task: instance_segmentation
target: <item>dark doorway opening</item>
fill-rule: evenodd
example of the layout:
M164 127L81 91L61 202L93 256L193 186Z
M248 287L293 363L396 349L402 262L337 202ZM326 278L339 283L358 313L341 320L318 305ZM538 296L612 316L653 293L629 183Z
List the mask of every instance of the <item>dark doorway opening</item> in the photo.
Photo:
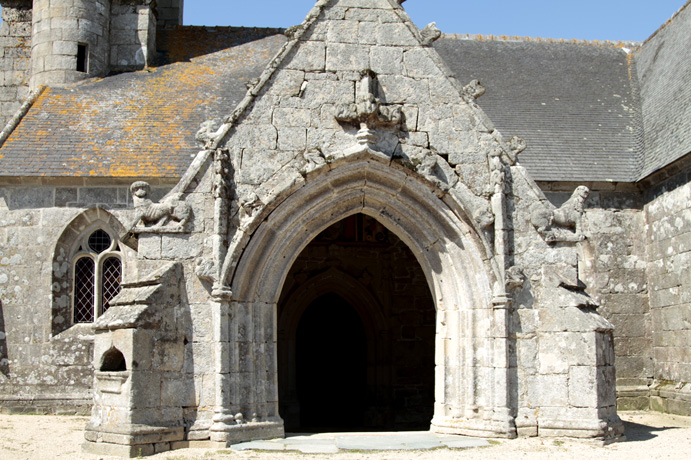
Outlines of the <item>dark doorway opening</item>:
M366 339L363 324L357 312L342 298L336 294L327 294L312 302L303 314L298 326L296 340L296 383L298 400L300 407L300 425L304 431L357 429L364 426L364 413L366 393Z
M325 230L306 247L294 263L286 279L278 306L278 358L279 410L288 432L428 430L434 409L434 346L436 326L436 311L424 273L411 251L399 238L370 216L357 214L340 221Z

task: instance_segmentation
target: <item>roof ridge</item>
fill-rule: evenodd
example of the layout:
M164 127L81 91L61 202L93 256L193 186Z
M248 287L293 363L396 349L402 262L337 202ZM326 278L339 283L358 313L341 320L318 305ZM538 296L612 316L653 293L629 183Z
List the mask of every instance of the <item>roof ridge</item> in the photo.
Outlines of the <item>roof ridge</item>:
M691 5L691 0L687 0L687 2L683 5L666 21L656 30L645 40L640 44L643 45L655 37L659 33L670 25L685 9Z
M546 43L572 44L594 46L608 46L622 48L630 47L632 48L640 46L643 42L629 41L595 40L575 39L558 39L542 37L517 36L509 35L461 34L451 33L443 33L441 38L448 39L479 41L517 42Z
M213 30L262 30L282 32L287 29L283 27L253 26L230 26L218 25L214 26L202 25L165 25L157 28L158 31L192 30L198 29Z

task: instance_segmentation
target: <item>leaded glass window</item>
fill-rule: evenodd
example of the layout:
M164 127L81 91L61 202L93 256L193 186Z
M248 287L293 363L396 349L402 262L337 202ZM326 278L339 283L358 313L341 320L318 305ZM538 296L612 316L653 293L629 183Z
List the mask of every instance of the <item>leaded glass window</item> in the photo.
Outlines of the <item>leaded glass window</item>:
M92 322L109 308L110 302L121 290L122 274L122 263L117 240L112 237L110 233L103 229L98 229L88 232L84 236L73 259L73 323L87 323Z

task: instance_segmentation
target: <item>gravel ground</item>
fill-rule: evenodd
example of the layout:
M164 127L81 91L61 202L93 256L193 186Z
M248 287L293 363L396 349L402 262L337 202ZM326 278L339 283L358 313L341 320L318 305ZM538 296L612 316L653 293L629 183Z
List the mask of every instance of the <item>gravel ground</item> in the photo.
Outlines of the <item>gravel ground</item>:
M322 460L333 457L337 460L408 460L458 460L466 459L503 460L516 458L545 459L553 460L578 458L582 460L691 459L691 417L685 417L645 412L621 412L620 416L625 421L627 441L604 446L594 442L559 438L523 438L514 440L492 441L490 447L467 449L440 449L425 451L344 452L336 454L325 454L313 455L288 452L235 452L227 450L187 449L159 454L148 458L155 460L247 459L258 460ZM78 460L111 460L117 458L82 453L80 446L83 441L83 429L88 419L84 417L22 415L0 415L0 460L25 460L65 459Z

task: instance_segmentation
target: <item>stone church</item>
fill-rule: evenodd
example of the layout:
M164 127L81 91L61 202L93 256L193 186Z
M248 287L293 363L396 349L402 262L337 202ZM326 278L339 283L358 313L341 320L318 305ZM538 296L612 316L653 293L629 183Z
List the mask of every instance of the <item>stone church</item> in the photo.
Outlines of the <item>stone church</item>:
M691 47L691 8L688 3L643 44L442 34L433 24L418 30L398 0L319 0L300 25L284 29L181 26L183 0L0 0L3 21L0 31L0 325L0 407L7 412L90 413L85 448L93 452L137 456L200 443L224 446L240 441L283 436L286 431L421 430L482 436L567 436L615 439L624 431L616 409L648 409L691 415Z

